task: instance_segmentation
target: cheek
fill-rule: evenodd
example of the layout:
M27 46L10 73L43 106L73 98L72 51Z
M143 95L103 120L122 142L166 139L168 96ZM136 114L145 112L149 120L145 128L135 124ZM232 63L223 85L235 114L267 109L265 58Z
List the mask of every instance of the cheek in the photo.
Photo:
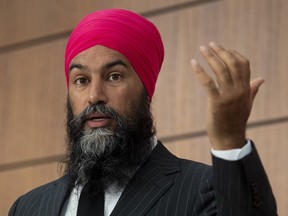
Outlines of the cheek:
M78 116L85 108L83 101L84 100L80 98L82 97L76 97L75 95L71 94L68 95L72 110L74 116Z
M134 117L135 114L141 100L143 93L144 95L143 91L129 91L125 96L123 107L124 113L125 115L130 117Z
M116 88L118 89L113 89L113 91L110 91L108 90L109 93L107 94L109 99L106 105L109 106L114 109L121 115L126 117L130 115L131 107L131 101L132 95L127 89L123 88Z

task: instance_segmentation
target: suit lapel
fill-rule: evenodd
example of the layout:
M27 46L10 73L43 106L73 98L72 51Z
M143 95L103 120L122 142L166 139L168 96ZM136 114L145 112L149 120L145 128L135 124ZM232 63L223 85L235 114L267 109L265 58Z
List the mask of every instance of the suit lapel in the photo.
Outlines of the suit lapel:
M116 206L110 216L124 216L135 215L139 216L147 214L148 211L174 183L167 175L179 172L180 170L179 160L173 155L164 147L162 143L158 142L157 146L154 149L151 154L146 163L144 163L131 180L126 187Z
M60 215L63 205L65 201L68 197L66 196L69 196L67 179L63 176L62 178L55 182L50 186L44 194L43 192L41 203L39 209L39 215L43 216L47 216L56 215L54 216Z

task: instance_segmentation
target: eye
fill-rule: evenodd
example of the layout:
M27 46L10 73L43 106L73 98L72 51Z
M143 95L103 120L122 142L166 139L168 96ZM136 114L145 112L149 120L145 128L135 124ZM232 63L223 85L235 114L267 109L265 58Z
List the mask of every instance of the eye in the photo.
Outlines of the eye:
M121 75L116 73L109 75L107 80L110 81L117 81L121 79Z
M79 85L86 85L88 83L88 79L84 77L79 77L81 78L77 78L74 82L74 84Z

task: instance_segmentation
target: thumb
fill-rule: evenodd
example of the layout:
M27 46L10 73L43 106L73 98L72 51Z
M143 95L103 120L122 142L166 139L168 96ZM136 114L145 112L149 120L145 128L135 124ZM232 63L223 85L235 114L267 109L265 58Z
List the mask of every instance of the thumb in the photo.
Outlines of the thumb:
M250 83L250 88L251 90L250 94L250 98L251 104L252 104L258 91L260 87L265 81L263 78L255 78L257 79L253 79Z

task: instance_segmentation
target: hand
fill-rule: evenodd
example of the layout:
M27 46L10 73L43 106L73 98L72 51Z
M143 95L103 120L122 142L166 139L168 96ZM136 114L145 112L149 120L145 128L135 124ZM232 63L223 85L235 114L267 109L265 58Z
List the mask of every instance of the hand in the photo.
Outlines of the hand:
M260 86L265 81L261 78L257 78L251 81L250 80L250 72L249 61L237 52L231 50L227 50L214 42L210 42L208 47L201 46L200 49L201 53L215 74L215 80L211 78L198 62L192 58L191 63L192 68L201 84L204 88L208 97L208 106L206 124L208 136L213 148L216 150L225 150L238 148L242 148L246 142L245 134L247 121L251 111L254 99Z

